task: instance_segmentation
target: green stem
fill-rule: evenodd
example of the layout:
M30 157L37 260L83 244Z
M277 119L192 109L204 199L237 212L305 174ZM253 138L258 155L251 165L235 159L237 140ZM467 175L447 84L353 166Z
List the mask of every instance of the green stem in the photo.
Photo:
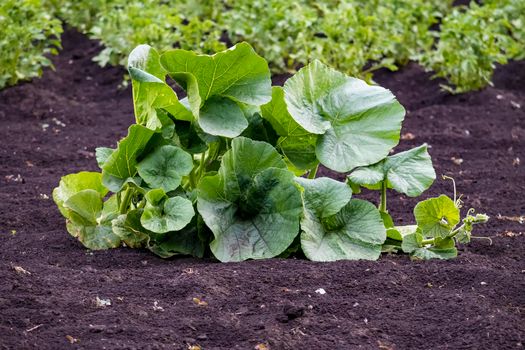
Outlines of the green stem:
M387 183L385 179L381 184L381 196L380 200L379 209L381 212L387 213Z
M132 189L131 188L127 188L124 192L124 197L123 197L119 207L119 210L120 214L125 214L129 206L133 193Z
M313 169L311 169L309 173L307 178L310 179L315 179L319 166L319 162Z
M196 181L195 181L197 184L205 171L206 163L207 163L206 158L206 152L202 152L200 160L199 165L196 172Z
M430 239L422 240L421 243L422 246L434 244L435 240L433 237L432 239Z
M447 236L444 238L452 238L457 235L464 226L465 225L461 225L461 226L454 230ZM435 243L435 238L430 238L432 239L428 239L422 240L421 245L430 245Z

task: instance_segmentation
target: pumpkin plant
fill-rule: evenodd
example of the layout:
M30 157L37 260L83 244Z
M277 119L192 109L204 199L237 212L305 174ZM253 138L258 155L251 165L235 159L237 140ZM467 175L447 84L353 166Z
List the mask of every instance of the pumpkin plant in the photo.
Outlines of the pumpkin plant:
M106 249L125 245L132 248L145 248L162 257L184 254L199 257L212 256L223 262L276 257L300 250L311 260L328 261L343 259L378 259L388 237L403 251L419 258L448 258L454 254L435 254L436 249L452 249L456 240L467 241L473 224L484 221L469 214L460 228L454 229L459 219L459 208L440 198L424 201L416 206L417 228L396 227L386 209L386 187L411 196L418 196L432 184L435 174L426 145L391 156L390 151L397 145L405 110L389 90L340 73L315 60L285 82L283 87L272 87L269 65L245 42L211 56L178 49L160 53L148 45L139 45L129 55L128 68L132 81L135 122L115 148L99 147L95 153L101 172L83 172L64 176L53 193L54 200L65 218L68 231L89 249ZM369 202L353 197L361 186L382 191L380 208ZM338 172L350 172L347 183L316 176L319 164ZM184 93L179 95L165 80L172 78Z

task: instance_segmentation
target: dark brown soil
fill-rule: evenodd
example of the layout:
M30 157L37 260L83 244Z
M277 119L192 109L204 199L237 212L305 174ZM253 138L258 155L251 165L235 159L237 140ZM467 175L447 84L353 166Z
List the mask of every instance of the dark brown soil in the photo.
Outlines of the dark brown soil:
M328 263L276 259L225 264L188 258L162 260L147 252L127 249L89 252L66 232L64 223L49 195L62 175L84 169L97 169L93 154L95 146L112 146L122 136L133 119L130 89L117 90L123 71L115 68L101 69L89 60L99 49L98 45L73 32L64 34L64 51L55 59L57 72L47 71L42 79L0 91L0 289L0 349L184 349L197 344L206 349L265 349L304 349L522 349L525 332L525 300L524 225L516 221L525 213L525 62L515 62L497 70L494 88L454 97L440 92L438 84L414 64L397 73L381 73L376 80L393 90L409 111L403 131L404 139L399 150L428 142L438 174L453 175L467 207L473 206L493 217L477 234L492 237L493 245L482 239L460 249L459 258L451 261L411 262L407 256L384 256L379 262L351 261ZM415 200L390 194L391 213L401 223L409 223ZM426 195L452 194L451 182L437 181ZM97 308L95 298L111 299L111 306ZM327 294L315 293L321 287Z

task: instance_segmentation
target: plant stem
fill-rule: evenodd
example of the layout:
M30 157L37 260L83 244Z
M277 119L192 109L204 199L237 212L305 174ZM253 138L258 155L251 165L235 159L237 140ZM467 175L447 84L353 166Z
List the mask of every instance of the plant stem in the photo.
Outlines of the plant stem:
M124 192L124 197L123 197L119 207L119 210L120 214L125 214L129 205L133 192L131 188L127 188Z
M319 163L317 163L317 165L312 169L310 171L307 178L310 179L315 179L318 169L319 165Z
M465 225L461 225L461 226L454 230L447 236L444 238L452 238L457 235L464 226ZM425 245L434 244L435 242L435 238L431 238L431 239L422 240L421 245Z
M433 237L432 239L430 239L422 240L421 243L422 246L433 244L434 244L435 240Z
M197 177L196 182L197 184L205 171L206 161L206 152L202 152L198 168L196 172Z
M385 179L381 184L381 196L379 208L380 211L385 213L389 212L387 210L387 184Z

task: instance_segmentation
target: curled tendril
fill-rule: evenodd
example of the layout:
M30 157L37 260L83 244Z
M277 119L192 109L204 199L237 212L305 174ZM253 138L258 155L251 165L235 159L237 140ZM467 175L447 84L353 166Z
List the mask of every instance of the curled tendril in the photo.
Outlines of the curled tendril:
M459 198L457 198L457 193L455 179L451 177L446 175L442 175L442 179L445 180L451 180L453 184L454 202L457 208L461 208L462 206L463 201L461 199L462 195L459 196Z

